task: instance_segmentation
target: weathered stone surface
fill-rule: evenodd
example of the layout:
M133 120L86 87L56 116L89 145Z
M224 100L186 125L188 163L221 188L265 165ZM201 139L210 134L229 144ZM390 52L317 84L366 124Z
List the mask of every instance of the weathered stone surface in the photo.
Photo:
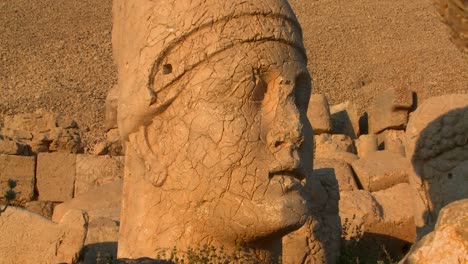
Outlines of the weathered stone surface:
M18 193L14 203L24 204L24 203L32 200L34 195L35 171L36 160L35 157L24 156L6 155L0 154L0 201L4 201L3 195L8 188L7 183L9 179L15 180L18 184L14 190Z
M32 202L27 202L25 205L25 209L33 213L35 213L49 219L53 218L52 217L54 206L55 206L53 202L37 201L30 201Z
M0 135L0 154L15 155L29 155L30 151L29 146L13 140L6 139L4 136Z
M355 149L353 144L353 140L349 136L343 135L338 135L322 134L314 136L315 146L315 154L318 155L322 152L333 152L342 151L346 152L355 153Z
M330 108L332 123L332 134L343 134L348 136L353 139L358 138L360 134L359 121L359 117L355 106L351 101L347 101L338 105L334 105Z
M423 199L424 207L415 208L415 221L421 231L418 235L423 234L433 226L440 209L452 201L468 198L467 176L468 172L468 94L456 94L429 98L412 113L406 132L406 156L411 161L413 169L410 175L410 184L417 192L415 199Z
M107 141L106 144L108 152L109 155L116 156L124 156L125 154L125 144L123 140L121 140L118 130L119 129L111 129L106 133L106 137Z
M63 217L62 221L57 224L41 216L16 207L8 207L6 211L0 216L0 252L2 263L35 263L39 264L62 263L76 263L78 257L85 240L87 223L85 215L79 211L71 211Z
M351 164L361 184L364 189L372 192L389 188L399 183L408 182L408 173L410 168L410 164L405 157L395 153L387 151L376 151L373 155L357 160Z
M312 126L314 133L314 135L318 135L324 133L330 133L332 129L331 122L331 118L329 106L327 99L324 94L313 94L310 98L308 109L307 116Z
M348 191L357 190L358 188L354 179L353 173L350 165L342 161L333 159L315 159L314 162L314 166L313 177L333 177L337 179L339 187L339 191Z
M299 179L312 173L313 145L312 128L306 119L311 88L299 24L286 0L176 1L151 1L138 5L137 1L119 0L114 2L113 45L119 80L118 119L119 129L127 145L118 256L128 258L147 256L163 248L176 247L182 251L193 245L224 246L225 251L232 251L237 241L243 241L262 263L276 263L280 255L273 248L281 246L281 237L303 225L309 215L305 188ZM270 241L268 246L259 241Z
M468 263L468 198L450 203L441 210L434 231L425 236L413 246L411 250L405 258L399 263L406 264L428 264L451 263Z
M300 229L289 234L283 237L283 263L303 264L310 263L336 263L338 258L340 245L341 227L340 218L338 212L338 203L340 198L338 182L334 176L329 174L317 174L312 177L310 182L311 192L311 202L312 208L311 215L306 222Z
M314 158L319 159L334 159L343 161L350 165L355 161L359 159L359 157L355 154L349 152L339 151L328 151L324 151L316 152Z
M378 145L377 136L372 134L367 134L365 135L361 135L358 140L357 138L355 141L356 149L357 149L357 153L360 158L363 158L374 153L378 150Z
M58 153L39 153L37 160L37 173L36 178L37 182L36 184L38 192L38 199L41 201L47 201L62 202L73 198L76 167L76 154Z
M117 246L119 226L114 220L107 218L97 218L89 223L85 242L85 246L83 249L84 260L84 264L95 264L99 254L102 258L104 256L115 259L117 255Z
M117 181L105 184L80 195L79 196L60 204L55 207L52 219L55 222L59 222L68 211L75 209L81 210L86 212L89 218L89 222L99 218L109 218L115 221L119 221L120 216L122 189L122 180L117 180Z
M368 230L383 237L380 241L385 247L388 252L393 256L402 256L407 252L402 252L402 249L413 243L416 238L416 227L414 222L413 209L413 204L414 190L410 187L408 183L401 183L390 188L372 193L372 195L382 209L382 220L378 223L375 224Z
M389 88L378 95L368 109L368 114L369 134L377 134L386 129L404 129L408 121L408 113L413 103L413 96L411 91L405 87L399 87L395 88Z
M354 238L360 238L366 230L370 229L374 224L381 221L383 216L383 211L373 196L368 191L360 190L355 191L345 191L340 193L339 213L343 230L343 237L347 240Z
M118 92L119 94L118 86L115 86L111 89L110 89L107 95L105 103L105 120L104 122L105 128L108 132L108 130L117 128L117 118L118 96Z
M397 153L406 156L405 149L405 131L401 130L399 130L387 129L378 135L379 149L381 149Z
M40 109L33 113L21 114L11 117L6 117L4 124L5 127L0 134L8 137L11 139L30 146L32 152L35 153L52 151L56 151L72 153L79 153L83 151L83 147L81 145L81 138L78 131L76 122L67 117L41 109Z
M88 191L88 190L93 189L106 183L113 182L123 177L124 161L123 157L104 156L86 155L77 155L76 162L76 170L74 195L77 196Z

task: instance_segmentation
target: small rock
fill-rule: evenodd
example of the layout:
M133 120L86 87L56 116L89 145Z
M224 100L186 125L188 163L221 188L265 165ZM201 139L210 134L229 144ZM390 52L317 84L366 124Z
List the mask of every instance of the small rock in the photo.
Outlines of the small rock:
M330 108L332 124L332 134L343 134L348 136L353 139L357 138L360 134L359 121L359 117L356 108L352 102L348 101L337 105L335 105Z
M333 159L315 159L314 164L313 177L334 177L338 182L340 192L344 191L348 191L357 190L358 188L354 179L353 173L351 167L346 163L342 161Z
M327 99L324 95L320 94L312 94L310 98L308 110L307 115L309 119L313 129L314 135L318 135L324 133L330 133L332 129L331 126L331 116L329 107Z
M357 153L360 158L363 158L373 154L374 153L378 150L378 145L377 136L372 134L368 134L366 135L361 135L358 140L357 138L355 141L356 149L357 149Z

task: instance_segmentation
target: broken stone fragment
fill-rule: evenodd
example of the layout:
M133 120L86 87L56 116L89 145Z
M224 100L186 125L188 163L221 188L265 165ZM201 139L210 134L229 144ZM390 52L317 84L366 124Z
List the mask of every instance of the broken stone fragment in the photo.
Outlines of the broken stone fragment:
M83 212L75 210L68 212L58 224L51 221L37 214L15 207L8 207L6 211L0 216L0 251L2 263L35 263L39 264L60 263L76 263L80 252L83 246L86 234L87 223L86 216Z
M379 134L378 135L378 139L379 149L381 150L385 150L397 153L406 156L405 149L405 131L401 130L387 129Z
M349 136L340 134L332 134L334 135L326 134L323 134L314 136L315 146L314 150L316 154L329 151L330 152L342 151L346 152L355 153L355 149L354 146L353 141Z
M468 245L467 241L468 231L467 227L468 219L468 199L463 199L451 203L441 209L434 231L426 235L420 240L414 244L407 256L399 263L403 264L428 264L451 263L468 263Z
M359 136L359 138L355 140L355 143L357 151L358 156L361 158L371 155L378 150L378 147L377 136L372 134L367 134Z
M117 128L117 115L118 97L119 89L118 91L118 86L115 86L111 89L110 89L107 95L105 103L105 118L104 123L106 131Z
M330 108L332 124L332 134L343 134L348 136L353 139L357 138L360 134L359 121L359 117L355 106L351 101L347 101L338 105L334 105Z
M29 146L13 140L7 139L4 137L0 135L0 154L15 155L29 155L30 153L30 148Z
M339 160L333 159L315 159L314 162L314 166L313 177L334 177L338 182L340 192L344 191L348 191L357 190L358 188L354 179L353 173L350 165L345 162Z
M50 219L52 218L53 210L55 205L54 202L40 201L30 201L25 204L25 209L33 213L39 214L40 215L46 218Z
M404 130L408 120L408 113L413 103L413 96L411 91L405 87L399 87L397 88L389 88L378 95L368 109L369 134L377 134L386 129L399 129Z
M408 172L410 165L406 158L398 154L387 151L378 151L371 155L360 159L352 163L352 166L363 188L368 191L372 192L386 189L403 182L408 182Z
M124 166L124 158L116 156L98 156L81 154L76 156L76 170L74 188L74 197L78 196L83 193L107 183L122 179Z
M309 101L307 116L312 126L314 133L314 135L318 135L324 133L330 133L332 129L331 124L331 116L328 102L326 97L322 94L312 94Z
M122 190L122 180L117 180L117 181L105 184L80 195L56 206L52 218L53 222L59 222L62 218L69 210L76 209L82 210L86 212L90 221L103 217L112 219L115 221L119 221L120 217L120 213Z

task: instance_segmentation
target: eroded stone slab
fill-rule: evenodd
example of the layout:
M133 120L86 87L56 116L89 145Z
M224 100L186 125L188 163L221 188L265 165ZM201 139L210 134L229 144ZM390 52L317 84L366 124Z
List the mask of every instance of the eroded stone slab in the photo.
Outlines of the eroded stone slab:
M76 263L81 249L83 246L86 234L86 228L87 224L86 217L83 212L74 210L67 213L58 224L51 221L37 214L15 207L8 207L6 211L0 216L0 252L2 263L35 263L39 264L62 263Z
M79 196L81 194L107 183L113 182L123 177L124 161L124 157L114 156L106 156L84 155L77 155L76 162L76 171L74 188L75 196Z
M408 176L410 165L406 158L393 152L385 151L378 151L371 155L353 162L352 166L363 188L371 192L387 189L399 183L408 182Z
M38 199L41 201L47 201L62 202L73 198L76 167L76 154L58 153L39 153L37 160L37 181Z
M0 154L0 202L4 199L3 195L8 188L7 184L9 179L15 180L17 184L16 188L14 189L17 193L16 202L23 204L33 199L34 195L35 174L36 158L32 156L24 156L8 155Z

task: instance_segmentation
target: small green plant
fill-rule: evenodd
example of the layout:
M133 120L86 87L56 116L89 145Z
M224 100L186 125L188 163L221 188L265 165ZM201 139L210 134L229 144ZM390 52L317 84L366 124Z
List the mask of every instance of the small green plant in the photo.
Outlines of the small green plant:
M5 193L4 197L6 201L6 203L2 209L0 205L0 215L4 212L5 212L8 207L11 204L9 203L15 199L16 199L16 193L14 190L17 184L15 180L9 179L7 185L8 183L8 189Z

